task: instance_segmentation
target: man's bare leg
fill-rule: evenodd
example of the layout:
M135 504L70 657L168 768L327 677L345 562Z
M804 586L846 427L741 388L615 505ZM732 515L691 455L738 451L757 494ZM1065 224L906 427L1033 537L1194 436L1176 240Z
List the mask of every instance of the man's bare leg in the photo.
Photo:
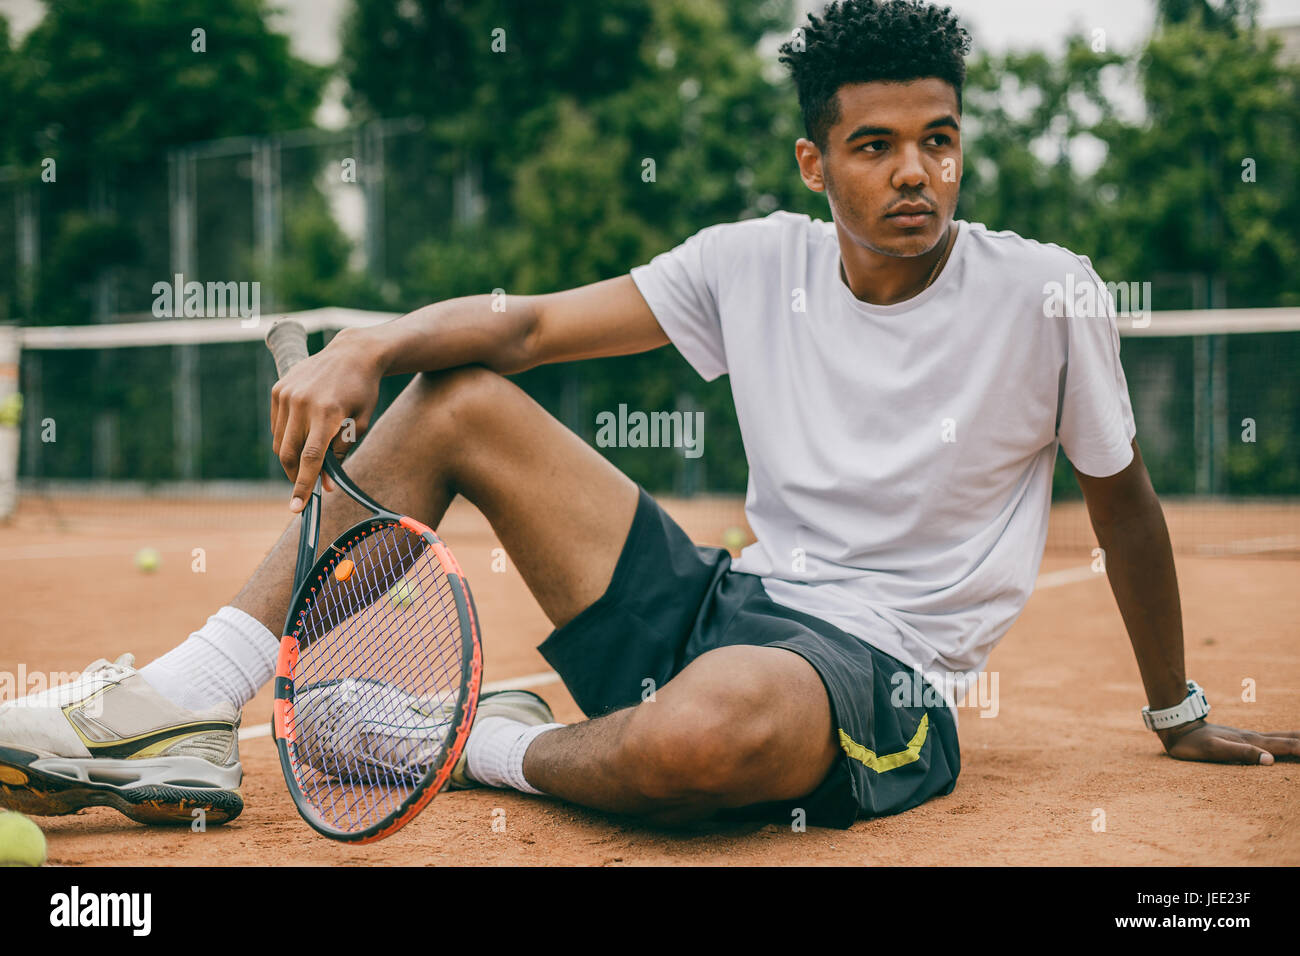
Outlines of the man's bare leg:
M719 809L797 798L813 791L826 776L839 753L833 734L829 700L819 674L802 656L781 648L737 645L718 648L700 656L648 700L636 706L539 736L527 752L523 769L530 782L542 791L595 809L645 815L663 824L704 818Z
M599 598L608 586L637 506L637 486L508 380L485 369L472 367L417 377L375 425L348 462L349 473L378 501L436 527L456 493L462 494L484 513L545 613L558 628ZM837 754L825 688L815 670L799 655L777 648L733 646L703 654L648 701L629 709L541 734L527 750L523 772L542 791L595 809L648 815L666 823L705 816L722 807L796 798L813 790L825 776ZM296 554L298 528L295 520L233 603L275 631L283 624ZM325 496L321 534L328 541L365 513L337 491Z
M479 366L418 376L377 421L345 466L362 490L392 510L411 515L436 529L455 494L463 493L486 517L550 620L558 627L601 596L609 582L636 509L637 485L508 380ZM278 634L287 612L300 526L295 517L265 560L232 602ZM329 541L367 513L338 490L323 495L321 539Z

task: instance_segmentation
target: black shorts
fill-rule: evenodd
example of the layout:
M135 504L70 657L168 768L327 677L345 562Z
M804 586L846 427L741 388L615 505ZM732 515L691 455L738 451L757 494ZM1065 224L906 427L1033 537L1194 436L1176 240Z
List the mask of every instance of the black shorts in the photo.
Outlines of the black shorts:
M847 828L859 817L895 814L953 790L961 765L954 718L946 705L918 706L934 696L913 694L911 681L922 680L909 666L820 619L779 605L769 599L758 576L732 571L726 550L697 546L642 488L635 517L606 593L571 621L551 633L539 648L589 718L641 702L646 687L661 687L702 653L728 644L783 647L805 658L818 672L828 692L834 728L844 752L816 791L800 799L729 811L727 815L771 820L790 825L802 808L807 825ZM894 693L900 685L909 688L906 694Z

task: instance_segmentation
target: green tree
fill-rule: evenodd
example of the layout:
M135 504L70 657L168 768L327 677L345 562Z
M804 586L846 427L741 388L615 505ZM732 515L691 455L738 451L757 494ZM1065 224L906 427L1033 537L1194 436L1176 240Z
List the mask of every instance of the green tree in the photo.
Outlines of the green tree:
M752 46L766 29L790 22L790 0L757 5L716 0L619 0L594 8L579 4L556 10L517 0L489 8L425 0L359 0L344 31L342 68L350 87L349 101L357 117L416 115L428 121L429 138L436 144L429 163L410 172L391 170L389 196L417 219L431 220L448 179L470 167L478 170L486 205L481 228L455 232L425 248L411 231L404 287L425 294L454 294L429 284L428 266L464 258L450 245L470 246L492 256L492 285L534 292L604 278L633 266L704 225L769 211L797 193L790 186L794 128L780 92L762 78L762 64ZM461 294L465 269L434 268ZM651 185L642 178L645 159L655 160L658 175ZM782 143L778 149L755 149L754 143Z
M1113 119L1116 110L1103 91L1103 75L1126 61L1119 53L1095 53L1082 36L1068 39L1065 54L1057 60L1039 51L982 56L971 63L964 100L965 165L960 214L998 229L1010 229L1028 237L1070 246L1085 246L1095 238L1089 228L1096 216L1097 198L1087 173L1078 168L1079 143L1094 136L1099 125Z
M38 123L19 146L28 161L54 152L70 170L127 166L156 160L162 150L174 145L232 135L256 134L309 125L327 71L295 59L289 52L287 38L270 30L265 22L269 9L264 0L229 0L217 6L200 0L50 0L44 17L22 41L17 96L30 104ZM205 51L195 51L195 30L204 30Z
M1255 29L1252 0L1213 5L1195 0L1161 0L1155 32L1135 55L1095 54L1080 36L1072 38L1061 61L1036 53L980 58L971 67L964 215L1086 253L1107 281L1151 281L1155 309L1184 308L1196 305L1271 306L1300 302L1300 170L1293 157L1300 125L1300 72L1278 56L1279 43ZM1239 335L1226 346L1229 421L1251 417L1267 423L1268 439L1231 449L1224 467L1232 492L1273 493L1296 487L1300 456L1279 435L1294 435L1300 413L1286 376L1267 371L1285 369L1294 349L1288 342L1257 342ZM1159 414L1146 422L1144 453L1158 490L1188 492L1194 487L1192 345L1185 340L1129 340L1121 350L1131 388L1172 389ZM1116 86L1141 93L1141 119L1127 119L1104 91ZM1101 145L1105 158L1096 171L1080 171L1072 157L1083 137ZM1075 492L1068 466L1055 473L1058 493Z
M291 57L287 39L267 27L268 5L262 0L231 0L215 6L200 0L48 0L43 18L15 47L0 36L0 126L14 171L11 186L36 199L41 230L40 257L32 314L21 317L28 324L79 324L116 312L148 309L153 283L170 275L167 154L173 147L219 137L267 133L309 125L328 71ZM170 385L175 375L171 348L92 352L41 355L43 390L28 403L73 430L67 439L45 449L43 471L50 476L172 478ZM245 459L257 458L257 436L244 433L236 410L206 418L204 442L238 449ZM247 196L248 182L235 175L199 194L206 201L225 189L225 210L232 190ZM230 388L232 365L197 370L200 377ZM262 461L255 461L238 475L261 474ZM233 462L218 449L207 459Z
M1233 32L1239 24L1249 26L1256 21L1260 0L1221 0L1217 3L1212 3L1207 0L1156 0L1157 20L1162 24L1187 24L1200 25L1213 30Z
M328 71L291 57L287 38L267 28L265 0L232 0L217 7L197 0L51 0L44 15L11 56L0 58L0 82L11 85L18 115L11 147L23 182L36 183L44 228L52 238L37 280L36 313L29 322L68 324L88 321L93 312L89 290L110 273L135 294L126 309L139 308L139 297L166 268L166 229L144 228L166 223L167 151L174 146L225 136L264 133L309 125ZM55 180L41 182L41 162L54 161Z
M345 32L343 65L355 114L361 117L416 115L427 120L433 161L413 173L389 170L389 197L423 223L424 239L413 229L400 277L403 292L414 304L501 288L522 294L554 291L623 274L710 224L764 214L781 207L824 213L824 201L803 189L792 157L799 113L789 83L770 83L754 45L766 31L787 28L793 16L790 0L756 4L718 0L625 0L552 9L517 0L492 7L397 0L359 0ZM706 464L636 449L606 449L613 461L650 487L689 487L707 466L710 487L743 489L746 469L726 380L705 385L673 349L646 355L532 371L518 378L532 395L590 439L595 412L625 402L635 408L673 410L681 403L706 412ZM479 169L487 206L482 220L439 232L427 227L447 179L470 167Z
M22 107L23 103L19 98L17 89L20 66L17 52L12 45L8 20L0 14L0 167L6 167L17 159L16 147L25 123Z
M1113 119L1097 127L1108 148L1107 159L1093 181L1093 188L1111 198L1100 210L1097 248L1102 261L1129 276L1165 275L1218 283L1220 291L1204 303L1238 306L1265 306L1300 303L1300 176L1294 154L1300 128L1300 69L1279 59L1280 42L1253 29L1208 30L1197 19L1163 26L1151 39L1136 64L1147 117L1136 126Z

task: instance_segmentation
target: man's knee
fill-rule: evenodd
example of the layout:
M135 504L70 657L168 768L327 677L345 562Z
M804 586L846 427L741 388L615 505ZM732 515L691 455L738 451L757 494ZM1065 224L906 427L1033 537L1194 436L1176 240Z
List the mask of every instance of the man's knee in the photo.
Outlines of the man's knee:
M499 374L482 366L462 366L457 368L416 374L398 398L376 423L375 435L383 435L382 446L390 461L403 454L414 455L420 462L436 456L436 473L450 485L453 494L462 491L459 485L464 475L476 471L479 457L489 451L496 433L494 416L509 412L512 393L519 393L518 388ZM377 454L376 438L363 444L351 464L364 468L366 455Z
M480 365L468 365L432 372L422 372L416 375L408 387L413 399L417 401L433 416L455 424L467 425L498 408L517 388L500 374Z
M642 703L628 729L627 754L633 763L637 789L648 798L670 804L696 801L727 802L753 788L766 760L778 744L779 732L771 718L741 695L724 695L719 699L672 703L649 701Z
M737 646L716 649L701 656L664 688L657 700L640 704L627 728L628 759L633 762L638 787L646 797L670 804L695 802L732 806L798 797L814 789L826 775L838 751L831 732L830 707L821 678L806 660L784 649Z

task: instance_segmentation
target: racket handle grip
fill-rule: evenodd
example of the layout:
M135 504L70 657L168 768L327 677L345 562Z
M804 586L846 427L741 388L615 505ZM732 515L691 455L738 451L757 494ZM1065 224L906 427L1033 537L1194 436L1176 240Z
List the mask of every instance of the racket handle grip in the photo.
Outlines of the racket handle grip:
M299 362L308 357L307 332L302 324L294 320L281 320L273 324L266 335L266 343L274 358L278 377L283 378L288 371Z

